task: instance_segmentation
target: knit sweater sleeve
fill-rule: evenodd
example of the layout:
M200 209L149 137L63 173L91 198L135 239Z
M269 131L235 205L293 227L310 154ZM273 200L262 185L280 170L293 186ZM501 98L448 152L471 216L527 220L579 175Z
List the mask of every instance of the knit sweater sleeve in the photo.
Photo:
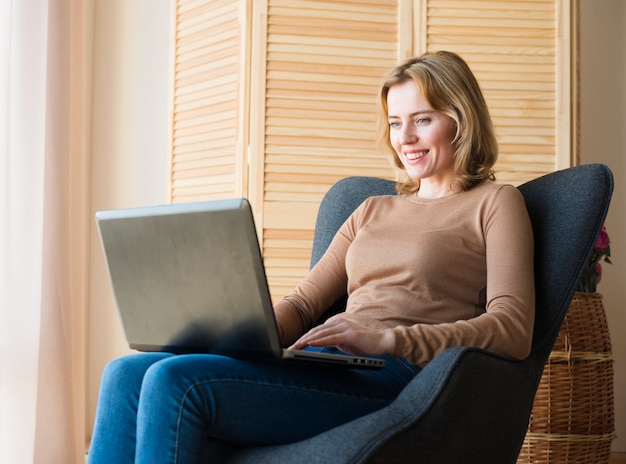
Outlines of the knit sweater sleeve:
M353 236L352 224L349 219L340 229L322 257L293 291L273 305L281 341L284 346L289 346L314 325L331 305L346 294L347 288L347 273L345 265L345 257ZM352 215L358 214L358 210Z

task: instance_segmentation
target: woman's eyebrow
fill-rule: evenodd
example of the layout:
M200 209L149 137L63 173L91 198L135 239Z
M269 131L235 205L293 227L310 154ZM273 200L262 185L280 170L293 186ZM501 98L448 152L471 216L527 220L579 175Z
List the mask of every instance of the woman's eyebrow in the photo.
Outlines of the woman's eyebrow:
M409 116L413 117L419 115L426 114L430 114L435 113L435 110L427 109L423 110L419 110L415 112L410 114ZM389 114L388 117L388 119L397 118L399 118L399 116L397 116Z

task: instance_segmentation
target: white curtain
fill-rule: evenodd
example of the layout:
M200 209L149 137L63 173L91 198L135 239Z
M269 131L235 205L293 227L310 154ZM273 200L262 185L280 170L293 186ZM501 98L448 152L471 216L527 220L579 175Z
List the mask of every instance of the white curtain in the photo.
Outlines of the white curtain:
M87 212L86 110L85 0L1 0L0 9L0 463L75 463L84 461L84 327Z

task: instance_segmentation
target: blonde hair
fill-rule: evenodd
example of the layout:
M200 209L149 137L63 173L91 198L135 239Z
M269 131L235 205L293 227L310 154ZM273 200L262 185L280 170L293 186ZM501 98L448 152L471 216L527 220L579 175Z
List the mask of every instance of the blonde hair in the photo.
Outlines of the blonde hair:
M488 180L495 180L494 166L497 159L497 143L493 126L487 106L477 81L466 62L455 53L444 51L425 54L409 59L393 68L387 75L379 93L379 110L377 122L377 136L380 147L389 157L398 174L397 189L399 193L408 194L416 192L419 188L419 181L410 178L390 141L387 100L387 96L390 88L410 80L415 82L432 108L452 118L456 124L456 133L453 143L455 148L454 163L457 182L464 191Z

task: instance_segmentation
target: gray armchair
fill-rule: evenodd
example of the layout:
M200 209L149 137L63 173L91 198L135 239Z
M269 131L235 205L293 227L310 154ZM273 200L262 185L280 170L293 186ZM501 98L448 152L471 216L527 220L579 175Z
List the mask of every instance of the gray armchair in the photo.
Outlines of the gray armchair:
M420 373L388 407L304 441L287 445L236 449L216 446L217 462L261 464L294 463L320 464L339 463L431 463L454 464L515 463L522 445L539 380L585 263L589 257L606 215L613 187L612 173L605 165L595 164L571 168L546 175L519 187L526 200L535 235L536 317L531 355L521 362L487 351L471 347L452 348L441 353ZM319 210L311 264L318 260L347 216L368 196L394 194L394 182L368 177L354 177L340 181L328 191Z

